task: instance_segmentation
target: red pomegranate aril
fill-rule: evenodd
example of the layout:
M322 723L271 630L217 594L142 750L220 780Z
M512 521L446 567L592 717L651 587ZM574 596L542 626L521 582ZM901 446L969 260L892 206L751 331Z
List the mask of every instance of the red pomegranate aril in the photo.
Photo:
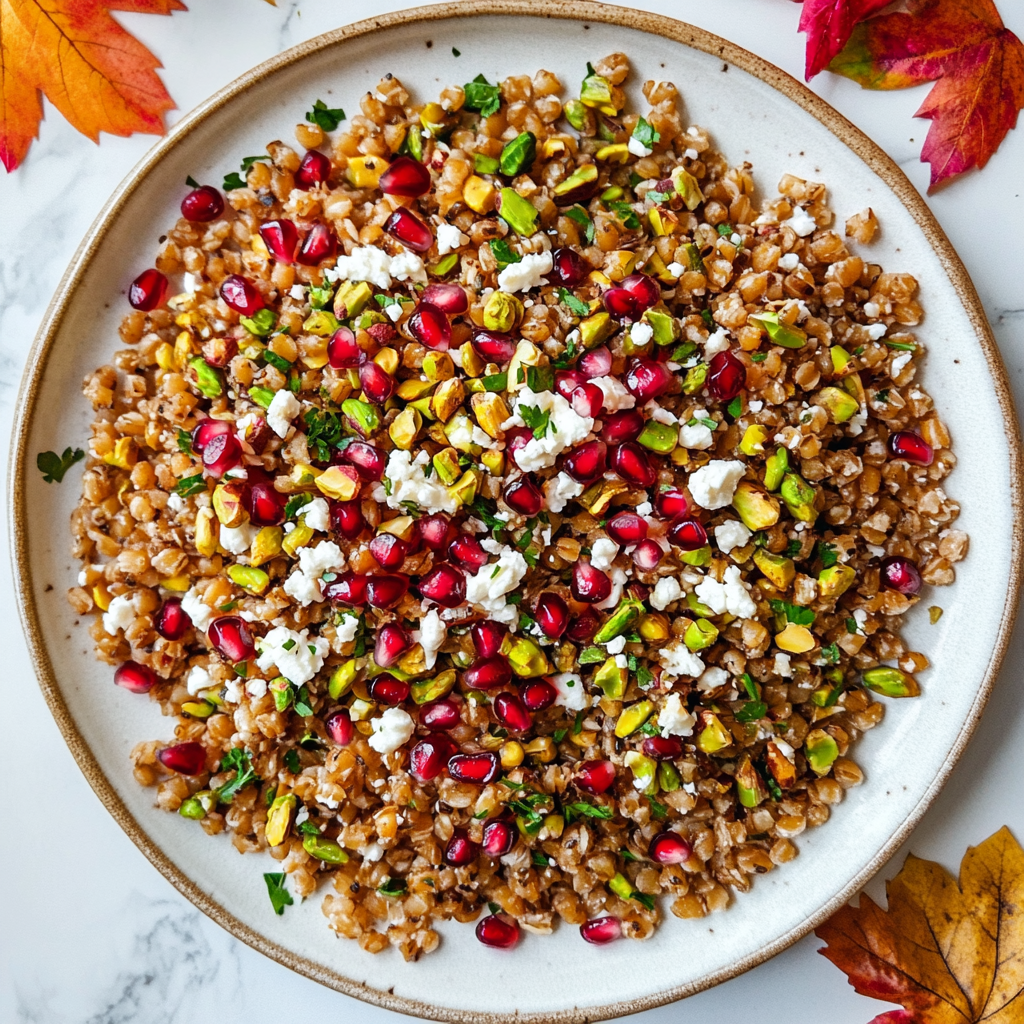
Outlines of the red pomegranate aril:
M478 657L482 659L490 659L499 653L508 632L508 625L491 620L484 620L473 624L470 631L471 635Z
M332 528L347 539L354 539L360 535L365 527L365 519L362 513L361 504L357 499L347 502L333 501L330 507Z
M464 602L466 591L466 581L464 571L446 562L436 566L426 575L419 580L418 589L422 597L433 601L443 607L455 607Z
M386 463L384 454L373 445L363 441L356 440L350 442L340 454L341 461L355 468L360 478L365 481L377 481L382 479Z
M620 282L620 286L632 295L641 313L657 304L661 298L661 291L657 282L650 276L640 273L635 273L626 277Z
M471 342L478 355L486 361L501 364L510 361L515 353L516 343L508 334L485 330L477 330L471 338Z
M553 705L557 697L558 693L554 686L544 679L535 679L524 685L520 692L523 702L528 710L532 712L542 711Z
M483 827L481 848L484 854L496 859L508 853L515 844L517 837L517 830L513 823L507 820L499 818L488 822Z
M389 217L384 226L384 230L393 237L412 250L419 252L424 252L430 249L434 242L434 237L428 225L408 209L400 207Z
M493 707L494 713L499 722L510 730L518 732L523 732L529 729L532 724L532 720L529 712L519 695L511 692L501 692L494 698Z
M557 639L565 633L569 623L569 609L565 601L556 593L547 590L539 596L534 612L537 623L548 638Z
M649 539L640 542L632 552L632 559L637 568L643 571L650 571L656 568L662 559L664 552L658 543Z
M664 363L644 358L637 358L632 361L623 380L625 387L639 402L644 403L657 398L666 392L673 384L676 378Z
M642 313L633 295L627 290L619 286L614 286L605 291L602 296L604 306L609 315L617 319L637 320Z
M680 864L686 861L691 853L691 847L681 836L674 832L666 831L655 836L651 841L648 852L650 859L659 864Z
M245 661L254 654L255 648L252 636L247 623L241 617L228 615L212 620L208 630L208 638L214 649L226 660L235 664Z
M202 460L204 468L212 475L218 478L239 465L242 459L242 451L241 444L233 433L223 433L217 435L208 442L202 452Z
M264 307L264 300L258 289L250 282L239 275L228 275L221 284L220 296L229 307L242 315L250 317Z
M461 722L460 705L450 698L443 698L423 706L420 711L420 720L423 725L431 729L450 730Z
M525 427L521 428L517 427L513 427L505 432L506 449L509 454L518 467L522 468L518 462L518 456L533 437L533 433L532 429Z
M200 742L189 741L172 745L158 751L157 756L163 766L179 774L190 776L196 776L202 774L206 769L206 750Z
M495 689L509 684L512 677L511 667L507 659L499 654L483 658L479 658L466 668L463 675L466 685L471 688L484 690Z
M513 947L518 943L520 936L520 931L517 923L504 915L493 914L482 919L476 927L475 933L478 940L483 944L495 948L508 949Z
M543 507L543 495L537 486L527 477L523 477L507 486L503 495L504 501L511 509L525 516L537 516Z
M378 629L375 642L374 657L376 664L383 668L387 668L396 663L404 653L412 647L413 643L411 635L400 623L391 622L385 624Z
M683 752L683 742L681 738L674 736L665 737L659 736L645 738L642 749L645 755L656 760L668 760L675 759L681 756Z
M450 317L457 316L466 312L469 305L468 297L466 291L460 285L441 283L432 283L423 290L420 297L422 301L436 307Z
M740 359L729 350L717 353L710 361L706 379L706 384L709 394L719 402L728 402L737 396L746 385L746 368Z
M903 556L891 556L883 560L880 567L880 578L883 585L906 596L912 596L918 593L922 586L922 577L915 563Z
M368 360L359 367L358 374L361 388L365 397L371 402L378 405L383 405L391 398L395 391L397 385L395 379L377 363Z
M605 600L610 596L612 587L611 581L607 574L593 566L588 559L582 559L573 566L570 582L570 588L574 598L578 601L586 603L599 603Z
M611 372L613 362L611 352L607 347L603 345L582 354L577 363L578 370L589 379L606 376Z
M595 440L581 445L575 448L566 455L563 462L563 469L571 477L579 483L589 483L606 471L607 467L607 447L604 442Z
M425 782L430 781L440 775L444 769L448 759L451 755L451 743L446 737L436 736L429 736L416 743L410 752L410 772L418 781Z
M669 530L669 538L671 542L686 551L692 551L704 547L708 542L706 530L700 522L692 518L685 518L674 523Z
M331 168L331 161L326 155L315 150L310 150L304 156L294 177L295 187L305 191L325 182L329 179Z
M597 945L603 945L616 940L622 937L622 926L620 920L611 916L606 916L599 918L591 919L580 926L580 933L583 939L589 943Z
M180 640L192 624L191 620L182 607L180 599L170 597L162 606L157 616L155 627L158 633L167 640L174 641Z
M428 169L415 158L407 156L397 156L381 175L378 184L383 194L400 196L408 198L417 198L427 193L431 187L431 178Z
M491 751L486 751L473 754L455 754L448 760L448 771L451 777L457 781L485 785L495 780L501 769L500 759L496 753Z
M604 417L602 435L608 444L616 445L635 440L643 430L645 421L641 413L635 410L623 410Z
M551 274L557 283L566 287L571 288L580 283L585 279L590 269L589 265L577 251L569 247L563 247L554 251L552 258L553 264Z
M396 569L401 566L408 554L408 545L398 537L386 533L375 536L370 542L368 548L371 555L383 569Z
M271 483L263 482L254 482L248 490L246 498L246 507L252 524L262 527L267 526L281 526L285 520L286 503L283 495L276 491Z
M224 201L220 192L212 186L204 185L196 187L184 197L180 205L181 215L191 222L204 223L216 219L224 211Z
M465 830L457 828L453 832L445 848L443 856L446 863L455 867L465 866L473 862L477 855L477 846L472 841Z
M680 491L674 489L658 493L655 498L655 509L660 518L673 520L686 514L689 509L689 505L685 495Z
M324 587L324 594L327 600L336 603L354 606L363 604L366 600L369 580L368 576L349 571L340 574L336 580L331 582Z
M158 680L152 669L134 661L126 661L115 670L114 677L115 684L133 693L141 694L149 692L156 684Z
M164 304L168 289L168 282L166 277L156 269L151 268L142 272L131 284L128 291L128 300L131 306L137 310L148 312Z
M610 788L616 777L616 767L611 761L603 760L589 760L581 764L573 781L577 787L588 793L596 795L602 794Z
M428 348L441 351L447 350L451 340L451 326L446 315L442 309L428 302L421 301L410 317L408 323L409 330L415 339Z
M634 487L646 489L652 487L657 479L657 472L649 457L642 446L635 442L630 441L620 445L614 450L612 463L612 467L621 478Z
M889 452L894 458L904 460L918 466L928 466L932 464L934 457L934 451L931 445L916 432L908 430L896 431L889 436L888 443Z
M308 266L316 266L323 260L333 257L336 252L336 241L332 230L328 225L318 222L311 227L303 242L295 259L298 263Z
M405 596L409 588L409 581L406 576L396 574L369 576L366 585L366 599L372 607L383 609L392 607Z
M555 388L558 393L567 400L571 398L573 392L583 384L587 382L587 378L582 372L575 370L560 370L555 372Z
M444 514L436 513L423 518L418 521L420 539L431 550L438 551L447 546L450 541L453 530L449 519Z
M192 447L194 451L201 454L209 442L216 436L233 432L233 426L229 421L207 418L200 421L192 430Z
M404 680L400 680L389 674L383 674L374 678L368 685L368 692L373 700L388 706L396 706L407 700L410 692L410 684Z
M597 631L599 627L598 619L592 611L587 610L580 615L573 617L566 632L567 638L577 643L589 641Z
M487 563L489 556L475 536L467 534L460 534L452 542L449 548L449 557L467 567L475 571Z
M327 353L329 365L335 369L351 368L359 365L363 354L357 343L355 335L348 327L341 326L335 331L328 345Z
M297 228L292 221L285 219L265 221L259 228L259 234L273 258L279 262L290 263L294 261L300 240Z
M580 417L596 417L601 413L604 402L604 393L600 387L591 383L585 383L576 388L572 393L570 400L574 412Z
M627 545L638 544L647 538L648 532L648 524L641 516L635 513L623 511L616 514L605 523L605 529L611 539L621 545Z
M353 724L348 710L344 708L339 708L329 713L325 720L325 728L330 739L339 746L346 746L351 742L354 732Z

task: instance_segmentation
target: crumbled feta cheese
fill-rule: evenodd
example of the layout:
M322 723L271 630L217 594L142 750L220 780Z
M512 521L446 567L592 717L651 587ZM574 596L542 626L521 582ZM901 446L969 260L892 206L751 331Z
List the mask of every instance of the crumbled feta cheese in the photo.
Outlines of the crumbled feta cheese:
M678 581L674 576L666 576L659 579L650 595L651 606L658 611L664 610L668 605L679 599L682 595L682 590Z
M902 352L893 359L891 366L891 371L890 375L894 378L898 376L912 359L912 353L908 352Z
M241 679L232 679L225 682L224 687L224 698L228 703L235 704L240 703L243 690Z
M756 605L750 596L741 578L739 566L731 565L726 568L722 584L718 582L711 576L707 576L695 588L694 592L698 599L710 608L716 614L728 613L741 618L750 618L756 615Z
M535 393L528 387L523 387L517 394L513 415L502 425L505 430L515 426L522 427L526 425L520 413L523 408L531 408L542 414L547 413L549 418L546 428L540 437L531 437L523 448L519 449L516 455L516 463L525 472L533 472L554 465L558 454L570 447L583 441L594 427L594 418L579 416L564 397L553 391Z
M375 246L356 247L350 255L339 255L335 268L325 270L324 275L332 282L343 280L368 282L382 289L391 287L391 259L385 251Z
M610 412L633 409L636 403L635 397L630 393L618 378L610 376L592 378L589 383L599 386L604 395L603 411Z
M110 636L116 636L119 629L126 629L135 621L136 613L134 597L117 596L112 599L107 610L102 617L103 628Z
M700 468L691 474L688 481L690 492L696 504L706 509L713 510L724 507L730 504L738 484L746 469L745 463L737 460L715 460Z
M424 653L424 662L427 669L432 669L436 662L437 654L445 639L446 633L446 626L436 609L431 609L420 619L420 627L412 633L414 641L420 644Z
M696 160L699 158L699 154L697 150L692 148L687 148L684 152L684 157L691 160Z
M181 512L185 507L185 500L178 494L173 492L168 496L167 507L174 512Z
M515 621L518 617L517 606L507 604L504 595L517 587L527 572L527 563L521 553L509 547L505 547L501 551L497 562L483 566L478 573L466 579L466 600L484 610L491 617L504 622Z
M245 687L246 692L253 698L257 700L266 695L268 685L266 679L256 678L246 680Z
M197 665L192 667L186 679L186 687L189 694L194 696L203 691L218 686L216 682L205 668Z
M658 710L657 723L663 737L676 736L689 737L697 720L683 705L679 693L671 692Z
M638 347L645 347L651 340L653 336L653 328L647 323L642 321L638 321L631 326L629 330L630 337L634 345Z
M219 543L227 551L236 555L241 555L248 551L260 528L248 521L236 528L230 528L221 524L219 530Z
M708 666L696 681L697 688L703 692L707 692L723 686L727 683L729 677L727 672L722 668L715 666Z
M885 336L887 331L887 325L883 323L876 323L866 327L866 332L871 341L875 341L879 340Z
M211 607L198 595L193 586L182 597L181 602L182 610L187 614L196 630L205 632L213 615Z
M419 283L426 283L428 279L422 258L414 253L402 252L391 258L390 272L393 277L399 281L411 281Z
M401 317L403 312L403 304L400 302L393 302L384 307L384 313L393 323L397 323Z
M787 220L782 222L782 225L790 227L799 237L806 237L814 232L817 227L816 223L812 217L801 207L795 208L791 217Z
M737 520L730 520L715 527L714 532L716 542L723 554L727 554L737 547L743 547L752 535L750 530L741 522Z
M458 504L434 473L428 478L425 474L425 468L430 462L430 456L425 450L413 457L410 452L395 448L390 454L385 475L391 484L390 494L380 494L390 508L402 509L405 501L414 502L421 509L430 513L442 511L452 513L457 512Z
M553 260L550 252L546 252L525 254L518 263L510 264L498 274L498 286L500 290L509 293L529 290L540 287L547 283L543 276L552 270Z
M305 525L314 530L327 533L330 529L330 516L329 507L325 499L317 497L302 507L301 514Z
M882 546L870 544L866 544L866 548L873 557L880 558L885 556L886 552L885 548Z
M795 764L795 751L793 747L780 737L776 736L772 741L785 758Z
M286 580L283 587L285 593L303 607L308 607L311 603L324 601L320 586L319 581L296 569Z
M552 676L550 680L558 692L554 702L572 711L584 711L591 705L591 700L584 687L583 681L579 675L567 672Z
M847 422L848 431L851 436L859 436L863 431L867 424L868 419L866 411L857 411Z
M624 650L626 643L626 637L621 635L607 642L606 647L607 654L619 654Z
M764 404L762 400L752 400L748 402L749 411L756 414L763 410Z
M383 858L385 851L383 847L375 841L358 848L357 852L362 858L364 862L371 863L375 863L379 861ZM424 134L430 135L426 131Z
M322 541L315 546L302 547L299 551L299 567L289 577L284 586L284 590L304 607L314 601L319 602L323 600L320 579L324 572L344 566L345 558L338 545L331 541Z
M785 677L792 677L791 657L788 653L776 652L774 660L774 671L779 675Z
M873 319L877 319L882 311L879 304L873 301L865 302L863 309L866 316Z
M274 667L296 687L308 682L323 666L324 659L329 651L328 640L318 636L310 638L308 630L295 631L283 626L276 626L262 638L255 640L258 653L257 666L266 673Z
M636 514L646 517L653 513L653 506L651 502L646 501L637 505L635 510Z
M443 256L448 253L468 244L470 240L457 226L443 222L437 226L436 235L436 242L439 254Z
M574 480L567 474L560 471L557 475L546 481L543 487L546 506L551 512L560 513L565 507L568 501L582 494L584 488L582 484Z
M386 755L404 746L412 736L415 728L415 723L409 714L401 708L392 707L385 710L381 716L369 721L373 731L368 741L369 745L377 752Z
M730 348L730 340L726 331L722 328L718 328L704 343L704 348L705 360L708 361L717 354Z
M651 155L653 150L645 145L637 138L631 135L627 143L628 151L635 156L643 158Z
M299 284L294 284L290 289L288 293L291 298L300 301L304 300L306 295L306 286Z
M594 541L591 550L591 564L596 568L603 570L610 568L619 550L619 546L614 541L602 537Z
M687 272L687 268L683 265L677 262L673 262L668 265L667 269L668 273L677 278L677 279Z
M702 450L709 448L713 443L713 430L701 421L690 425L690 420L680 425L679 436L679 443L686 448ZM702 420L710 418L705 409L695 409L692 419Z
M853 617L858 626L858 630L862 632L868 618L868 614L866 610L862 608L856 608L853 613Z
M658 651L659 660L666 675L673 678L680 676L699 677L704 670L704 665L701 659L687 648L681 640L677 640Z
M359 617L350 613L344 613L336 627L336 635L338 642L342 644L350 642L354 640L359 628Z
M798 255L795 253L785 253L778 261L779 268L786 272L790 272L796 269L800 262Z
M487 448L495 448L495 440L478 426L466 415L446 425L446 436L451 445L465 451L471 445L477 445Z
M650 419L657 422L669 425L678 423L678 418L670 411L660 406L657 402L652 400L645 406L645 410L649 413Z
M284 438L287 434L293 420L301 410L301 404L292 392L286 388L276 392L267 411L267 422L270 427L279 437Z

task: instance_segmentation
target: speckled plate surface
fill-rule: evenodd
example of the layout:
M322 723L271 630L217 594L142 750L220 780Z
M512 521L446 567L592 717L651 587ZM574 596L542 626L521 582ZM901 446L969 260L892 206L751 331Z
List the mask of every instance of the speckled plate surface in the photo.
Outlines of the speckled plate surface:
M338 990L402 1012L453 1021L584 1021L635 1012L711 986L765 960L805 934L873 874L907 835L944 782L978 719L1005 648L1018 596L1022 513L1020 444L1004 372L972 284L944 235L897 166L837 113L782 71L704 31L654 15L588 3L479 1L415 10L358 24L311 41L259 66L182 120L118 189L86 238L44 320L24 378L11 467L13 557L25 627L44 694L80 766L106 806L151 862L194 903L238 937L289 967ZM61 487L46 485L35 468L36 452L86 444L91 413L79 390L82 377L114 352L127 284L152 259L160 233L175 220L185 175L213 181L272 138L287 138L315 97L349 108L388 71L397 73L421 100L433 99L442 86L482 71L491 79L548 67L572 90L587 62L617 49L632 60L631 99L639 107L642 80L665 78L678 84L685 100L685 122L705 125L731 164L749 160L761 189L773 189L784 171L826 182L840 220L870 204L884 227L869 256L891 270L909 270L919 279L926 319L919 332L929 348L923 377L953 435L960 463L946 487L964 506L959 525L972 534L972 547L953 587L936 596L946 614L931 627L923 604L908 618L907 639L932 659L921 699L889 703L885 723L860 741L855 753L867 776L820 829L801 835L797 860L761 878L725 912L703 920L668 919L649 942L590 947L569 927L549 937L528 936L512 954L477 944L471 927L444 924L441 950L409 965L394 950L374 957L328 931L318 897L275 917L260 874L273 862L236 853L225 836L210 840L200 829L153 807L153 794L133 782L127 753L139 738L170 737L171 725L155 705L111 686L111 669L93 662L87 621L77 621L63 595L78 571L69 556L68 517L77 499L81 467L74 467Z

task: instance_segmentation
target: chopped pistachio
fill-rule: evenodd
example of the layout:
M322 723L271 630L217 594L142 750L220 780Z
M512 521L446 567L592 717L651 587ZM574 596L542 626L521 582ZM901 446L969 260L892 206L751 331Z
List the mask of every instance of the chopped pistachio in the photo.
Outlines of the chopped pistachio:
M821 571L818 576L819 588L823 598L831 599L838 598L852 586L856 579L856 572L852 567L841 564L837 564Z
M330 312L326 310L314 310L302 325L304 333L325 337L330 336L340 327L338 319Z
M658 612L648 612L641 617L638 624L638 633L643 639L654 642L667 640L671 634L670 624L667 616Z
M788 450L784 446L780 446L773 455L769 456L766 462L764 484L766 489L771 492L777 491L789 466Z
M586 349L595 348L612 336L618 328L617 322L612 321L608 313L603 311L591 315L580 322L579 327L581 344Z
M651 309L644 312L643 319L652 327L654 343L661 346L672 344L678 340L681 334L680 322L666 312Z
M513 177L529 169L536 158L536 137L532 132L524 131L506 144L503 148L499 158L499 165L501 173L508 177Z
M297 797L293 794L287 794L275 798L268 812L265 830L265 834L268 844L272 847L280 846L284 841L290 828L293 815L297 806Z
M231 580L237 585L250 592L258 595L263 593L269 585L269 575L261 569L235 564L228 568L227 573Z
M759 548L754 551L753 559L756 566L776 589L783 590L788 588L795 578L795 564L792 559L781 555L776 555L763 548Z
M683 785L679 772L671 762L667 761L661 761L658 765L657 779L660 789L667 793L673 792L679 789Z
M432 457L432 463L439 478L446 486L454 483L462 473L462 468L459 463L459 457L457 452L453 447L443 449Z
M463 198L467 205L476 213L483 215L490 213L494 206L497 192L493 184L478 175L473 175L468 178L463 187ZM496 164L493 171L497 170Z
M721 722L716 714L709 712L702 712L701 721L702 728L697 740L697 747L706 754L712 754L732 744L733 740L731 735Z
M282 550L290 556L294 557L299 548L306 546L313 538L315 531L305 523L304 519L300 517L295 529L284 535L281 545Z
M525 637L518 637L512 641L507 656L514 673L518 676L524 678L531 678L549 673L551 669L551 665L544 651L533 641Z
M778 522L780 514L779 502L756 484L744 480L739 483L733 496L732 505L747 528L755 532L766 529Z
M741 440L739 445L740 449L746 456L753 457L763 452L763 445L768 436L768 429L758 423L747 427Z
M227 528L236 528L249 519L243 503L245 485L240 482L229 482L215 486L212 498L213 509L220 523Z
M577 202L584 202L592 196L596 187L599 173L596 164L589 163L583 165L554 187L553 193L565 205L570 205Z
M700 390L704 385L708 371L708 365L704 363L700 363L687 370L682 385L682 391L686 394L693 394Z
M652 702L647 700L642 700L623 710L616 723L614 733L619 738L625 738L631 735L644 724L654 711L654 706Z
M368 437L375 433L380 427L380 418L378 413L372 405L357 399L349 398L343 401L341 405L342 412L349 424L364 437Z
M816 490L811 486L798 474L790 472L785 474L780 489L780 494L790 513L793 517L801 521L812 522L818 517L814 504L817 494Z
M455 376L455 368L453 358L446 352L431 350L423 357L422 370L429 383L436 383L450 379ZM414 398L422 397L421 393L408 396Z
M624 597L611 615L594 636L592 641L596 644L605 644L626 632L644 610L643 603L631 597Z
M505 333L512 331L522 317L524 312L523 304L516 296L500 291L494 291L488 298L484 306L483 313L484 327L489 330Z
M417 409L410 405L401 411L390 424L388 428L389 436L396 447L403 450L411 450L423 425L423 418Z
M736 783L738 799L742 806L748 808L758 807L768 796L767 790L761 777L752 763L749 754L744 753L738 760L734 777Z
M333 313L340 320L344 320L354 317L362 311L373 295L373 289L369 283L348 281L340 283L333 301Z
M680 165L673 169L671 176L674 191L681 197L687 209L692 212L705 200L695 176L694 177Z
M863 671L862 678L865 685L873 691L889 697L914 697L920 695L920 689L919 685L914 677L895 667L877 666Z
M306 835L303 839L302 845L306 853L315 858L329 864L346 864L349 860L349 855L336 841L314 835Z
M646 795L655 795L658 791L658 783L657 776L658 762L636 750L628 750L624 757L624 764L634 775L634 788Z
M790 788L796 781L796 767L785 755L775 742L769 741L766 746L765 753L765 758L768 769L778 786L783 789Z
M783 651L800 654L805 653L813 649L815 645L814 636L807 627L790 622L782 631L775 636L775 643Z
M196 356L189 360L188 365L197 388L205 397L212 398L219 396L224 392L220 373L209 365L202 357Z
M704 566L709 565L712 560L713 556L710 545L705 545L702 547L691 551L681 552L679 555L680 560L689 565L698 566Z
M773 343L782 347L794 349L803 347L806 343L807 335L801 328L781 322L776 312L765 312L750 315L748 319L764 329Z
M331 466L316 478L316 486L326 497L341 501L349 501L355 498L360 488L360 483L357 472L350 466Z
M588 65L589 72L581 86L580 102L587 107L594 108L605 115L613 117L619 112L613 100L612 87L606 78L595 73Z
M688 624L684 634L684 643L688 649L695 652L711 646L715 643L720 632L715 625L706 619L700 618Z
M537 229L538 211L529 201L518 194L514 189L506 187L501 190L497 202L497 211L499 216L519 235L527 237L535 233Z
M829 386L822 389L815 397L815 403L825 409L834 423L842 423L847 421L859 411L860 405L856 398L843 389Z
M195 542L198 553L204 557L212 557L216 552L218 544L218 532L214 524L218 521L212 509L208 508L200 508L196 515Z
M669 454L678 445L679 431L676 426L659 422L654 420L650 420L645 423L643 430L637 438L637 443L653 451L663 454Z
M833 763L839 755L838 746L834 738L822 729L813 729L806 735L804 747L805 755L809 764L817 776L825 776L829 771Z

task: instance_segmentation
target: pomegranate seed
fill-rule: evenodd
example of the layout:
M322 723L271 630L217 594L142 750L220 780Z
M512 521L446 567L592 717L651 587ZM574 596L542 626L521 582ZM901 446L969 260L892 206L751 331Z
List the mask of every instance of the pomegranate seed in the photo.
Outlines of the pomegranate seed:
M392 607L405 596L409 588L409 580L405 575L392 574L367 577L366 588L367 602L373 607L383 609Z
M700 522L692 518L685 518L674 523L669 530L669 540L685 551L692 551L704 547L708 542L706 530Z
M622 928L620 920L612 916L590 919L580 926L580 933L584 940L594 945L603 945L616 940L622 937Z
M651 359L637 358L631 362L623 382L628 391L640 402L645 403L664 394L674 383L675 377L665 364Z
M460 534L452 542L449 548L449 557L475 571L487 563L489 556L475 537L468 534Z
M653 540L648 539L639 543L632 553L632 559L637 568L643 571L650 571L656 568L660 562L664 554L660 546Z
M204 468L213 476L218 478L239 465L242 459L242 446L233 433L221 433L214 437L207 443L202 452L202 460Z
M556 639L564 635L569 623L569 610L565 601L556 593L547 590L539 596L534 613L536 620L547 638Z
M421 300L439 309L449 317L457 316L466 312L470 303L465 290L460 285L441 283L432 283L425 288L421 294Z
M661 298L661 291L659 286L653 278L641 273L636 273L627 277L620 282L620 286L632 295L639 308L641 313L657 304Z
M470 665L464 672L463 677L466 684L469 688L486 690L498 688L509 684L512 676L511 666L505 657L496 654L485 658L479 658Z
M557 283L569 288L573 287L584 280L590 269L581 255L570 247L563 247L556 250L553 254L553 264L551 274Z
M737 396L746 384L746 368L740 359L730 351L721 351L710 360L706 381L709 394L718 401L727 402Z
M449 347L451 339L451 326L443 310L428 302L421 301L409 319L408 324L409 330L413 337L427 347L435 350L446 351Z
M205 223L215 219L224 211L224 201L220 192L212 186L204 185L194 189L183 198L180 208L183 217L191 222Z
M605 528L610 538L620 545L637 544L646 539L648 532L648 524L643 518L635 513L623 511L615 515L605 523Z
M888 440L888 448L890 453L894 458L903 460L919 466L929 466L933 462L934 454L933 447L917 433L909 430L902 430L891 434Z
M606 376L611 372L613 362L611 352L607 347L602 345L583 354L578 361L577 367L588 379Z
M152 268L144 271L130 285L128 293L128 301L133 308L147 312L156 308L164 303L168 289L168 282L166 277L158 271Z
M613 469L625 481L635 487L647 489L654 485L657 478L657 471L642 446L635 442L630 441L622 444L614 449L613 460Z
M114 680L115 684L133 693L148 693L157 683L157 677L153 670L134 661L127 661L119 666L114 672Z
M658 515L665 519L675 519L686 514L689 508L688 502L685 496L681 491L674 489L658 493L655 499L655 507Z
M339 454L341 462L353 466L361 479L365 481L376 481L382 479L385 467L385 458L382 452L373 445L367 442L357 440L349 443Z
M408 156L399 156L394 159L389 167L380 175L379 186L384 194L401 196L408 198L417 198L427 193L431 187L431 178L428 169L416 159Z
M456 781L476 783L483 785L493 782L500 772L501 766L499 756L494 752L488 751L472 754L455 754L448 761L448 772Z
M295 225L291 220L281 219L264 222L259 229L259 234L273 257L277 262L289 263L293 262L299 246L299 234Z
M566 632L567 638L577 643L589 641L597 631L599 627L598 619L592 611L586 610L580 615L573 617Z
M369 542L369 552L381 567L385 569L396 569L400 567L408 555L408 545L398 537L390 534L379 534Z
M359 380L364 396L371 402L378 405L383 405L392 397L397 385L395 379L377 363L372 361L366 361L358 369Z
M530 711L542 711L553 705L557 695L557 691L552 684L543 679L535 679L526 684L521 691L523 702Z
M466 584L465 575L461 569L447 563L443 563L436 566L425 576L420 579L418 586L419 594L425 599L431 600L443 607L453 608L464 602L466 593Z
M517 836L517 830L510 821L500 818L488 822L483 826L482 841L482 849L485 854L496 859L508 853L515 844Z
M916 595L922 587L922 577L915 563L903 556L892 556L883 560L880 567L880 575L883 585L906 596Z
M606 792L614 782L616 775L615 765L611 761L603 760L584 761L580 766L574 780L576 787L588 793L596 795Z
M602 434L608 444L616 445L630 441L635 441L646 425L642 414L635 410L622 410L603 418L604 425Z
M242 315L250 317L265 306L262 295L254 285L239 275L230 275L223 280L220 290L220 296L229 307Z
M573 393L578 387L587 382L586 376L581 372L577 370L560 370L555 373L555 390L566 399L570 399Z
M241 438L252 450L254 454L262 454L270 440L272 433L265 417L257 416L245 427Z
M596 417L601 413L604 402L604 393L601 388L594 384L588 383L579 386L572 392L571 399L572 408L576 414L582 417Z
M444 861L453 866L464 866L473 862L477 855L477 845L470 840L467 832L463 829L456 828L446 846L444 853Z
M643 745L643 753L656 760L670 760L680 757L683 752L683 742L679 737L673 736L666 737L658 736L645 738Z
M603 293L602 298L606 310L613 318L634 320L639 318L640 312L633 296L624 288L616 286L610 288Z
M163 766L179 774L190 776L196 776L202 774L206 769L206 751L201 743L193 741L179 743L162 749L156 755Z
M452 754L451 743L445 736L427 736L414 745L410 753L410 772L418 781L427 782L437 777L444 769L448 759Z
M529 729L532 723L530 714L519 695L511 692L501 692L494 698L493 709L496 717L502 725L513 731L523 732Z
M506 949L514 947L519 940L520 934L518 924L504 915L493 914L482 919L478 924L475 931L477 939L482 943L490 947Z
M262 527L267 526L278 526L284 523L286 504L283 495L276 491L271 483L265 482L254 482L247 491L245 503L252 524Z
M543 496L541 492L529 477L523 477L506 487L503 496L505 503L513 510L525 516L536 516L543 507Z
M326 155L315 150L310 150L305 154L295 175L294 179L296 188L306 191L328 180L331 170L331 162Z
M354 606L363 604L366 600L369 577L349 571L340 574L336 580L329 583L324 589L324 594L327 600L336 603Z
M509 629L506 624L490 620L484 620L473 624L470 632L479 658L484 659L492 658L499 653Z
M607 465L607 447L604 442L595 440L578 446L566 455L563 461L563 469L571 477L579 483L589 483L605 472Z
M334 234L328 225L317 222L311 228L303 241L296 258L298 263L309 266L316 266L322 261L334 256L337 248Z
M360 535L365 527L365 522L359 500L344 502L332 502L330 510L333 529L347 539L354 539Z
M384 230L410 249L419 252L424 252L430 249L434 242L434 237L428 225L408 209L400 207L389 217L384 226Z
M602 571L594 567L588 559L582 559L573 566L570 584L570 588L574 598L578 601L586 603L599 603L610 597L612 586L610 578Z
M529 428L514 427L505 432L506 448L515 463L520 468L518 461L518 455L526 446L533 437L533 431Z
M374 651L374 660L381 668L387 668L396 663L403 654L412 647L413 643L411 635L400 623L390 622L380 627L377 632Z
M349 368L358 366L363 354L357 343L354 333L347 327L342 326L337 329L328 344L328 361L330 366L335 369Z
M330 713L325 720L325 727L329 737L334 743L340 746L347 746L352 740L354 730L350 715L346 708L338 708Z
M235 664L245 661L252 656L255 650L253 639L247 623L241 617L228 615L215 619L209 626L208 637L211 644L222 657Z
M431 729L447 730L453 728L461 722L460 706L455 701L449 698L444 698L425 705L420 712L420 720L423 725Z
M666 831L655 836L650 843L648 854L651 860L659 864L679 864L685 862L691 854L691 847L681 836L674 832Z
M476 330L471 339L472 344L478 355L486 361L501 364L510 361L515 353L516 343L509 335L497 332L485 330Z
M162 606L156 620L155 627L158 633L167 640L174 641L180 640L192 623L189 617L182 607L180 599L170 598Z
M194 451L201 454L209 442L218 435L231 433L233 429L232 424L228 421L206 418L198 423L192 432L192 447Z
M436 513L418 520L419 535L425 545L432 550L437 551L443 549L452 540L451 536L454 531L449 519L444 514Z
M383 674L374 678L368 685L368 690L372 699L388 706L397 706L409 698L410 688L408 681L400 680L389 674Z

